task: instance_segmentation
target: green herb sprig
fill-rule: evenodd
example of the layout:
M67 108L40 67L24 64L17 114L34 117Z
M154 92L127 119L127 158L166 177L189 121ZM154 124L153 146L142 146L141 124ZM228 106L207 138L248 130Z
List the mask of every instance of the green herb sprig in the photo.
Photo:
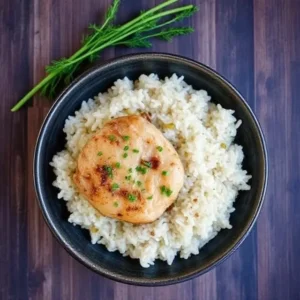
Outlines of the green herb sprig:
M122 25L114 25L113 22L115 20L120 3L120 0L114 0L112 4L107 11L104 22L101 26L93 24L89 26L90 32L82 41L82 46L78 51L68 58L63 58L57 61L53 61L46 69L47 76L41 81L20 100L11 110L14 112L18 110L30 99L38 92L48 96L53 96L56 92L58 86L62 83L68 84L73 78L75 72L82 63L86 61L94 62L99 56L99 52L108 47L120 45L131 47L143 47L148 48L152 46L150 39L155 38L171 41L174 37L187 34L193 32L193 28L189 27L165 27L171 24L193 15L198 9L195 5L188 5L171 9L165 8L179 0L168 0L158 5L153 8L143 12L137 17Z

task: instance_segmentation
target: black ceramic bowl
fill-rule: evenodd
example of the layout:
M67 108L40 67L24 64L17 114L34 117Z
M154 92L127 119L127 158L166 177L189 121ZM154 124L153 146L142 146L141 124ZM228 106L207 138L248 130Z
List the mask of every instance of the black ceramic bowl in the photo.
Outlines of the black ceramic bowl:
M266 188L267 176L267 157L264 139L259 125L253 113L243 98L232 85L214 71L199 63L182 57L171 55L150 53L126 56L107 62L88 71L66 89L59 97L48 114L41 129L36 146L34 162L34 180L39 203L46 222L55 236L71 255L95 272L121 282L138 285L164 285L176 283L193 278L211 269L230 255L242 242L251 229L261 208ZM157 260L155 265L146 269L141 267L138 260L123 256L117 252L111 253L102 245L92 245L87 231L68 223L68 214L65 202L57 199L58 190L52 186L54 175L49 163L56 152L60 151L64 148L65 140L63 129L65 119L79 109L82 101L94 96L110 87L114 81L125 76L134 79L143 74L157 73L161 78L176 73L185 77L185 81L197 89L204 89L219 103L224 107L235 110L235 116L242 120L243 124L238 131L236 142L242 145L245 153L244 167L252 176L250 191L240 193L235 204L236 211L231 215L230 221L233 226L232 230L223 230L201 250L199 255L193 255L187 260L176 257L171 267L165 262Z

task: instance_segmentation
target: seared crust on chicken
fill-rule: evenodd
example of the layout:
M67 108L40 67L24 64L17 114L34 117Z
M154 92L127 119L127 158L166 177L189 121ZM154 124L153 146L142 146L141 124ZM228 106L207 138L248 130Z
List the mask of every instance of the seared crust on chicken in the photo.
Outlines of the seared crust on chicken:
M90 139L79 154L76 171L73 178L76 185L82 195L103 215L136 224L152 222L161 216L164 212L175 200L183 185L184 175L184 170L178 154L171 144L156 127L143 117L137 115L115 118L105 124L103 128Z

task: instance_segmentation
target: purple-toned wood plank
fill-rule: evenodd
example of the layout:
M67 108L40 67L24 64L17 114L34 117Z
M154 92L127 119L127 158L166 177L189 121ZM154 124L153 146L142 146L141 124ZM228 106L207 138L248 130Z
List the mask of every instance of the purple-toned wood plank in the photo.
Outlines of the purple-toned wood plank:
M266 134L270 156L270 179L267 200L256 228L237 252L219 267L192 281L177 285L157 288L137 287L116 283L95 274L70 257L52 236L44 222L35 199L32 178L32 157L39 128L52 102L39 96L25 108L14 115L8 110L20 97L44 76L44 66L54 59L69 55L79 47L82 34L89 23L98 22L111 1L87 0L49 0L10 1L0 0L0 61L1 71L0 90L2 97L0 104L0 149L1 153L0 194L0 299L133 299L178 299L182 300L199 299L209 300L220 299L300 299L298 270L300 266L300 241L296 238L300 231L299 214L299 140L300 87L298 83L300 74L300 22L297 13L300 9L300 2L296 0L248 0L244 1L230 0L183 0L181 4L196 3L200 8L198 15L183 24L193 26L197 29L193 35L178 38L171 43L155 41L152 50L179 54L198 60L215 68L236 85L256 112ZM123 0L119 20L123 22L141 10L162 2L157 0L143 1ZM101 60L139 51L133 49L119 48L104 51Z

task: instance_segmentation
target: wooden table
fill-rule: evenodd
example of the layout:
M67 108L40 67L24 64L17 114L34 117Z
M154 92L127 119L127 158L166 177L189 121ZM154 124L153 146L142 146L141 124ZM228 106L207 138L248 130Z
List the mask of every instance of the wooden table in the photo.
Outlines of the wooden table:
M39 96L25 108L16 113L11 113L10 108L24 93L43 78L45 65L54 59L69 55L78 48L84 30L88 23L99 21L111 0L0 0L0 68L2 76L0 82L0 141L1 147L0 200L0 299L54 299L119 299L140 300L144 299L185 300L200 299L215 300L255 299L272 300L276 299L293 300L300 299L300 66L300 0L187 0L180 3L194 3L200 6L200 12L186 23L196 28L195 34L179 38L170 43L155 41L152 50L180 54L200 61L215 69L231 81L244 95L260 120L268 145L270 164L269 186L265 203L256 226L241 247L227 261L208 273L194 280L173 286L156 288L136 287L114 282L95 274L70 257L52 236L43 219L36 201L32 178L32 159L35 142L42 121L52 102ZM118 19L121 23L138 12L160 2L155 0L123 0ZM138 51L134 49L109 49L102 54L102 60Z

